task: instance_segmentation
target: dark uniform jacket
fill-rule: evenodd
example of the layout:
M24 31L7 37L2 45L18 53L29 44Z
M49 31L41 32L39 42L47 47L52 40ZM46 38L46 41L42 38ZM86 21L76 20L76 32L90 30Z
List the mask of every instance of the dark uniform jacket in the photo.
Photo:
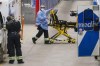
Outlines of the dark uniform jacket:
M1 12L0 13L0 30L3 26L3 20Z
M21 25L19 21L13 20L9 20L11 21L6 22L6 29L8 30L8 34L11 32L15 32L19 33L21 28Z

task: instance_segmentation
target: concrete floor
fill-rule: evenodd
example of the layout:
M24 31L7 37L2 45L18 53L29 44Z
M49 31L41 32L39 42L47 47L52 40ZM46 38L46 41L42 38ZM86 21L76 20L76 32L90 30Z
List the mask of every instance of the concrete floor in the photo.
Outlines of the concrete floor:
M48 45L43 43L44 39L43 40L43 35L37 42L37 44L33 44L31 39L33 35L34 36L37 32L37 30L35 26L33 25L25 25L24 28L24 40L21 42L23 42L22 47L24 62L26 63L18 65L16 61L14 64L10 64L8 63L8 59L4 62L6 63L4 63L0 66L31 66L29 65L34 66L99 66L100 64L100 62L97 61L93 58L95 57L83 57L79 58L77 55L77 43L75 44L52 44ZM67 31L70 32L70 35L75 38L77 37L77 33L74 32L73 29L71 29ZM50 36L57 32L57 30L56 32L53 28L49 27L49 34ZM59 37L60 38L63 36Z

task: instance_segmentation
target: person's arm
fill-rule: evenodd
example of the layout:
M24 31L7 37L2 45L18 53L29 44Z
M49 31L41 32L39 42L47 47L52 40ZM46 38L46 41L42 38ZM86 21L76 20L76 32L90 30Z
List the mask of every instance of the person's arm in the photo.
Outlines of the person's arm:
M21 24L18 20L18 26L19 32L18 30L20 37L20 39L23 40L23 30L21 28Z
M7 20L6 25L6 29L9 30L11 26L11 23L13 22L8 22Z
M51 8L47 10L46 9L46 14L47 14L53 9Z
M37 14L36 21L36 26L40 25L40 17L41 19L40 14L41 16L40 12L40 10Z
M17 25L18 29L19 33L21 30L21 24L18 20L17 24L18 22L18 27Z
M0 13L0 18L1 26L3 29L3 20L1 12Z

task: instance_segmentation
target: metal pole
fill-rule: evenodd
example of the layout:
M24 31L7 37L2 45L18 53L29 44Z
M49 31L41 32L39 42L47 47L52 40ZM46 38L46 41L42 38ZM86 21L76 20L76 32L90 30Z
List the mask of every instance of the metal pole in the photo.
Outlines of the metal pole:
M36 15L39 10L40 8L40 0L36 0L36 13L35 11Z

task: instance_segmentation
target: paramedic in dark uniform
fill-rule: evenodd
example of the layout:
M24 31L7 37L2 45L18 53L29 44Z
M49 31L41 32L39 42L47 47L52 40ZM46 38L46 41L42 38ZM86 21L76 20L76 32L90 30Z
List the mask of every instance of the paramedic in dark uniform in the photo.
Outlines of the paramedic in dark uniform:
M40 39L40 37L44 32L44 38L45 44L50 44L49 39L48 31L48 27L47 16L50 11L51 10L53 9L51 9L45 10L45 6L43 5L41 5L41 9L38 11L36 21L36 26L37 26L39 31L36 35L36 36L32 38L33 43L36 44L36 41L39 37Z
M3 37L2 39L2 32L3 24L3 20L1 12L0 13L0 48L1 46Z
M0 26L2 29L3 25L3 20L1 12L0 13Z
M9 16L8 15L6 24L6 28L8 31L8 35L7 33L8 37L8 40L7 38L8 42L7 46L8 50L9 58L9 63L12 64L13 64L15 60L15 56L18 62L18 64L20 64L25 63L23 61L21 48L20 39L20 34L19 34L21 29L21 25L20 22L15 20L13 16Z

